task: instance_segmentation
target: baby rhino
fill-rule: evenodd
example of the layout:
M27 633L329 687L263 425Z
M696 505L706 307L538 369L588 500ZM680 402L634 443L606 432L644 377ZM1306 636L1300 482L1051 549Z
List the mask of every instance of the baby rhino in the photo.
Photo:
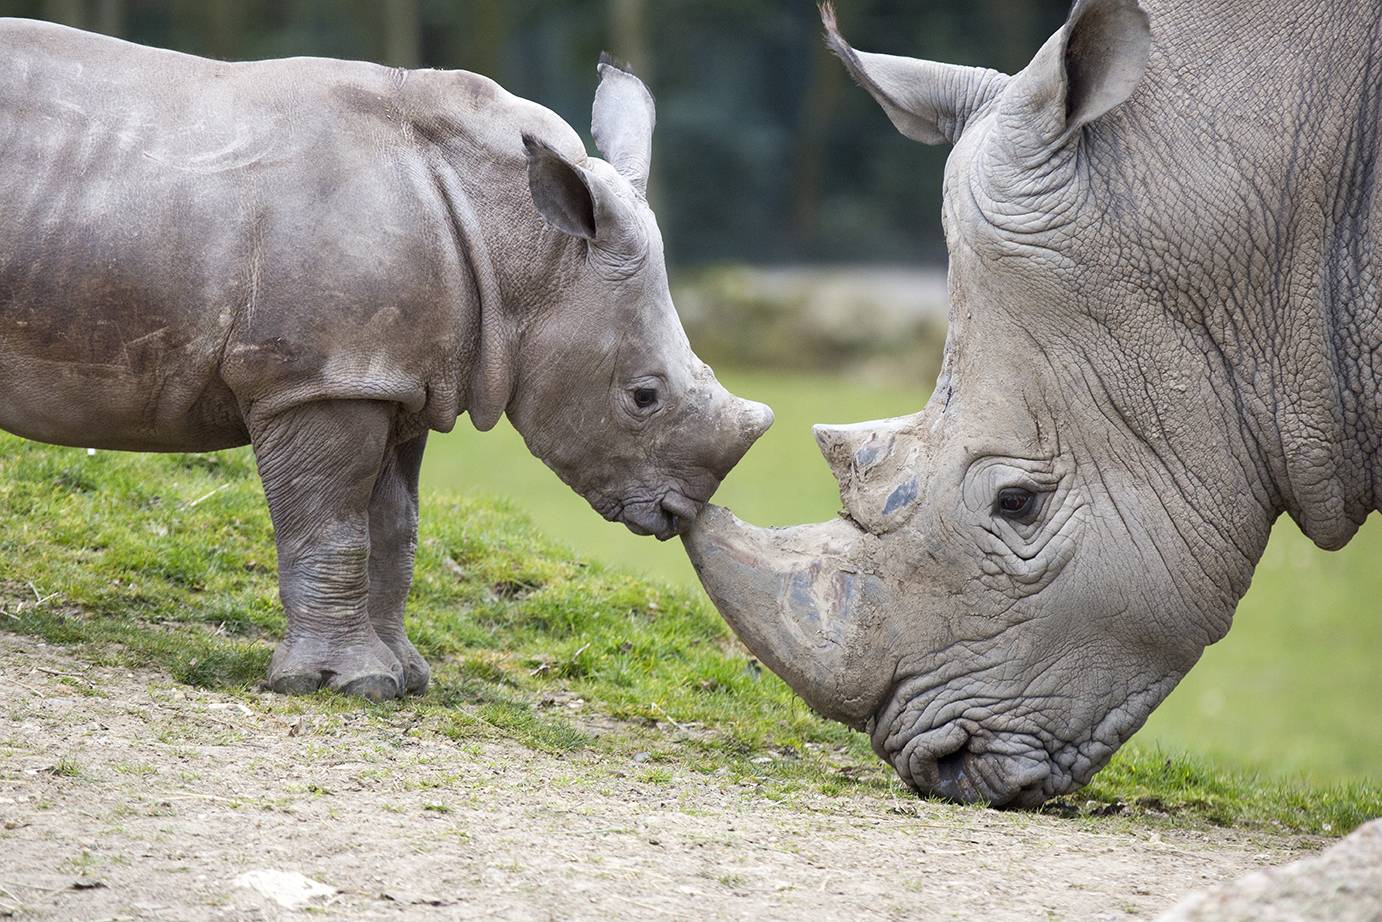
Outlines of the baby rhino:
M767 407L730 396L690 349L669 295L660 234L645 197L655 104L638 78L602 60L591 130L605 161L588 157L576 132L553 113L470 73L401 70L316 58L227 64L143 47L44 23L0 19L0 428L39 441L116 450L199 452L252 444L275 528L287 631L270 664L269 687L295 694L325 686L379 700L424 690L430 673L402 627L416 544L418 473L428 431L449 431L463 412L483 431L507 414L532 451L605 517L662 540L681 533L772 418Z

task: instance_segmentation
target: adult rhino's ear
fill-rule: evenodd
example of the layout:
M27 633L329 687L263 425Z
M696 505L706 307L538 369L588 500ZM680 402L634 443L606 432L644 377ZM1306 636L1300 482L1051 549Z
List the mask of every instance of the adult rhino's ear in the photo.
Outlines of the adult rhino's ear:
M600 80L592 108L592 133L597 148L601 154L634 188L641 195L645 196L651 164L652 136L656 120L654 99L644 83L625 67L618 64L607 54L602 54L597 68Z
M593 241L597 235L597 200L593 177L581 167L569 161L548 144L525 133L523 143L526 151L530 192L537 209L551 226L569 235Z
M972 116L1000 94L1010 78L994 70L945 64L898 56L860 52L851 47L840 34L833 6L825 2L820 8L828 46L841 60L853 78L875 98L898 130L905 136L925 144L956 143Z
M999 108L999 122L1006 134L1027 136L1037 149L1048 149L1068 141L1080 129L1129 100L1145 73L1152 43L1149 17L1136 0L1077 0L1064 26L1046 43L1026 69L1015 77Z

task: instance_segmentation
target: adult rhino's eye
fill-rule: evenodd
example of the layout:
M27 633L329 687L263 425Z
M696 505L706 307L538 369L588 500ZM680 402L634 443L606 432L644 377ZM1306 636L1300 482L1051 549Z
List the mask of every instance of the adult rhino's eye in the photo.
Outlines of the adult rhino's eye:
M640 409L649 409L655 406L658 402L658 392L656 388L648 387L641 387L633 389L633 399L636 406Z
M1031 491L1021 488L1005 488L999 492L994 509L995 514L1008 519L1018 521L1024 521L1030 518L1037 508L1037 495Z

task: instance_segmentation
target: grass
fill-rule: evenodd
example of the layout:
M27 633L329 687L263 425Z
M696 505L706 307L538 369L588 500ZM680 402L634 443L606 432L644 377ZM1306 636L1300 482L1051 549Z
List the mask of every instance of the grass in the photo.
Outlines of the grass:
M1288 519L1279 523L1226 639L1207 650L1201 662L1152 717L1141 735L1173 749L1194 751L1214 761L1248 765L1271 774L1306 775L1325 781L1382 781L1382 724L1376 704L1382 700L1382 614L1377 607L1382 595L1382 523L1374 516L1346 548L1333 554L1317 549Z
M409 630L436 668L434 687L424 699L375 706L326 694L274 706L310 711L323 719L362 712L390 720L407 711L419 726L463 742L499 737L577 761L575 772L595 784L604 772L620 770L650 786L684 782L746 786L778 800L810 795L900 798L906 795L859 735L815 717L781 682L749 660L699 593L587 562L547 538L507 502L428 493ZM259 684L283 620L276 598L271 532L250 454L244 450L205 456L137 456L56 448L0 437L0 626L58 643L84 644L83 656L163 668L182 683L238 693ZM1382 791L1361 785L1320 788L1215 769L1201 761L1132 748L1087 790L1052 809L1081 814L1129 812L1179 823L1212 823L1340 834L1382 811Z

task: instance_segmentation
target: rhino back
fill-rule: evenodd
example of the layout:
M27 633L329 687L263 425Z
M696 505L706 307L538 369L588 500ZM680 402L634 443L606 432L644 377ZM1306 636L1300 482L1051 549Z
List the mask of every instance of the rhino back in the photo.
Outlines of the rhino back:
M10 20L0 23L0 348L0 427L47 441L135 449L207 449L245 442L245 415L257 406L331 397L364 397L395 401L421 413L428 395L453 409L463 340L475 300L448 211L430 166L431 148L398 114L405 73L367 64L309 59L229 64L142 47L45 24Z

